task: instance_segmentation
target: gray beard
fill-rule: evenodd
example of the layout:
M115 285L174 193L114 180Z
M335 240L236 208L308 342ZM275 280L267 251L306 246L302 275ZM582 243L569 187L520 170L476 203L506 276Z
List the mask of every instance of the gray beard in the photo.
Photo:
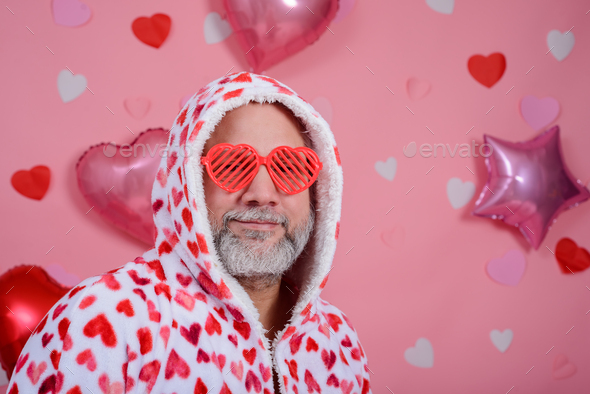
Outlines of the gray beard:
M223 215L223 225L221 225L210 215L212 226L214 242L217 252L225 269L243 285L247 284L254 289L261 290L274 284L290 269L304 249L312 233L315 223L315 211L310 204L310 214L305 222L291 230L289 220L286 216L277 214L268 209L252 208L245 211L229 211ZM230 230L227 226L230 220L250 221L248 220L268 221L278 223L285 228L285 235L274 244L270 245L264 241L274 236L276 231L266 231L247 229L243 231L244 240Z

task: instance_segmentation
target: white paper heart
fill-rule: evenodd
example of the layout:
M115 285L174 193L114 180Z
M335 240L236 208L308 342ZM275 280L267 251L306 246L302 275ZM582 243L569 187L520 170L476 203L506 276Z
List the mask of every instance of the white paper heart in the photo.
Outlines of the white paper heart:
M452 14L454 6L454 0L426 0L426 3L431 9L440 13L447 14Z
M494 345L499 351L503 353L507 350L511 343L513 338L513 331L510 329L506 329L502 332L496 329L495 329L490 332L490 336L491 340Z
M550 31L547 36L547 43L548 47L551 51L552 55L559 61L561 61L567 57L574 47L575 41L574 35L572 31L562 33L558 30L555 29Z
M233 30L227 20L223 20L219 14L215 12L210 12L206 17L204 23L204 32L205 42L208 44L213 44L218 43L223 41L233 33Z
M434 357L433 348L429 340L425 338L419 338L416 342L414 347L411 347L405 350L404 355L405 360L410 364L418 367L425 368L429 368L433 367Z
M393 157L389 157L386 162L378 161L375 164L375 169L379 175L388 180L391 181L394 179L396 173L397 165L397 160Z
M86 77L80 74L74 75L67 69L60 71L57 81L58 92L63 102L66 103L75 99L83 93L87 85L87 81Z
M447 184L447 196L451 204L454 209L458 209L462 207L468 203L472 198L475 192L475 184L469 181L464 182L459 178L454 177L450 179Z
M148 112L150 108L151 103L149 99L144 97L137 97L135 98L128 98L124 100L124 106L128 113L132 116L137 119L142 119Z

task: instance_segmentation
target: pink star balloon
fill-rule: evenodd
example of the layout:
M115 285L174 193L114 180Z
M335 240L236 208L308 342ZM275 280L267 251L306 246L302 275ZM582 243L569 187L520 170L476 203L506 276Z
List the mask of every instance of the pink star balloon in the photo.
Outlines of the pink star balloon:
M590 192L582 183L571 174L564 161L559 136L559 127L555 126L529 141L515 143L484 135L484 146L487 151L485 160L488 171L488 180L479 197L472 213L477 216L499 219L510 225L518 227L526 239L534 248L538 249L547 232L559 214L590 198Z

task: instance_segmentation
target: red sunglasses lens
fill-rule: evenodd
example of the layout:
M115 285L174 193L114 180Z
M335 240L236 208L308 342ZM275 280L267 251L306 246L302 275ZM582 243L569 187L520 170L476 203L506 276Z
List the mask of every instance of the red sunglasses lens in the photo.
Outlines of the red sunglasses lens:
M221 187L228 191L233 192L238 191L252 180L255 176L258 165L257 156L254 150L245 146L223 147L216 146L212 148L208 155L210 164L209 169L210 177Z
M307 148L299 148L295 149L284 147L279 149L270 157L269 170L273 181L284 191L289 194L296 194L308 188L317 178L320 168L320 164L319 159L313 151Z

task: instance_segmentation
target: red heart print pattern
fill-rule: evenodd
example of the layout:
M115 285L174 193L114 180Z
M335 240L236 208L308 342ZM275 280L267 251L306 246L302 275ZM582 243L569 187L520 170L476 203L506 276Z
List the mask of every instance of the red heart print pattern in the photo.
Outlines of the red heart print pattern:
M217 355L214 351L211 356L212 362L217 366L220 371L222 371L226 361L226 358L224 354Z
M340 383L340 387L343 394L350 394L353 388L353 382L348 382L347 380L343 379Z
M315 379L312 374L309 370L305 370L305 382L308 388L308 393L312 393L314 392L321 393L321 391L320 387L318 383Z
M250 348L252 349L244 349L242 353L247 362L252 366L256 357L256 349L254 348Z
M86 365L87 369L90 371L95 371L97 366L95 357L91 349L86 349L77 355L76 360L76 362L80 365Z
M135 314L132 303L129 299L127 299L120 301L117 305L116 309L118 313L123 313L128 317L133 317Z
M33 361L32 360L27 369L27 375L33 385L36 385L39 380L40 376L44 373L47 368L47 364L46 362L42 362L37 366L35 362Z
M173 378L177 373L180 378L185 379L190 375L190 368L186 361L178 355L176 351L173 349L170 354L166 365L165 374L165 379L168 380Z
M208 354L204 351L201 349L199 349L197 355L197 362L199 363L203 362L206 363L210 362L210 358Z
M61 358L61 352L58 352L54 350L50 355L50 358L52 362L52 364L56 370L58 369L60 360Z
M58 305L54 311L52 317L54 321L67 307L67 304L63 304L65 305Z
M259 369L263 378L264 382L266 382L272 377L270 365L265 367L263 363L260 363L259 365Z
M168 341L168 340L170 336L170 328L167 326L163 326L160 330L160 336L164 342L164 346L166 349Z
M150 320L159 324L161 316L160 314L156 309L155 304L150 300L147 301L149 320Z
M178 282L184 287L187 287L192 281L192 277L187 275L187 276L180 274L182 273L177 273L176 277Z
M291 377L297 381L299 381L297 372L298 366L296 360L293 360L289 361L285 359L285 362L288 366Z
M242 361L239 361L239 363L236 363L232 361L231 364L231 368L230 368L233 375L241 381L243 377L243 371L244 369Z
M233 326L239 334L247 340L249 339L251 329L249 324L247 322L243 322L233 321Z
M155 360L143 366L140 372L139 376L139 380L147 383L148 394L149 392L150 394L157 379L158 374L161 367L161 363L157 360Z
M117 343L117 338L113 327L108 319L104 313L101 313L93 319L88 322L85 326L83 330L83 334L90 338L93 338L100 334L103 344L108 347L115 347Z
M339 387L339 381L337 377L333 374L330 374L329 378L328 376L327 385L329 386L333 386L337 388Z
M308 337L306 346L306 350L307 352L314 351L318 351L318 345L316 341L313 338L309 337Z
M222 333L222 328L219 322L215 319L211 313L210 312L207 318L206 322L205 329L210 336L211 336L215 333L219 334L220 336Z
M293 335L289 343L290 345L290 350L292 355L293 355L298 352L299 349L302 342L302 340L305 335L305 333L303 333L299 335Z
M123 394L124 390L123 384L120 382L113 382L111 385L108 375L104 372L99 378L98 382L100 387L103 394Z
M185 328L187 327L181 326L180 331L181 335L190 343L194 346L196 347L198 344L200 333L202 328L200 324L198 323L193 323L190 327L190 329Z
M322 360L328 371L333 367L336 361L336 355L331 349L329 353L324 348L321 353Z
M24 355L21 354L18 359L15 368L15 373L18 373L26 363L29 357L29 355L28 353Z
M261 383L258 377L250 370L249 370L246 376L245 385L247 391L250 392L253 387L256 393L259 393L262 389Z
M43 345L44 349L51 340L53 338L54 334L50 334L47 332L43 334L42 341L42 347Z
M144 355L152 350L153 346L153 341L152 334L149 328L145 327L140 329L137 332L137 337L140 344L140 352L143 356Z

